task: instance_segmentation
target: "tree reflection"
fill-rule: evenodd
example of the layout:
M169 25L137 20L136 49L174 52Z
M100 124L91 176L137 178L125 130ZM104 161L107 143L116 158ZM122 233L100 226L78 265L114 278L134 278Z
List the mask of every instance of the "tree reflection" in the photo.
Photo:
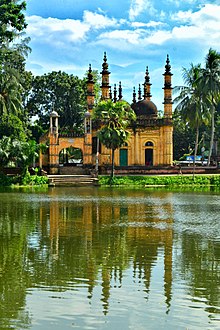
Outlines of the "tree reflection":
M188 283L189 290L192 297L207 299L207 312L211 315L220 311L215 307L219 305L219 265L220 255L219 246L215 241L206 239L194 233L190 234L184 231L174 242L174 221L172 192L152 192L117 190L92 190L92 195L89 190L71 191L70 195L67 190L53 190L32 202L31 194L29 199L15 194L2 195L0 202L0 293L1 297L0 312L0 328L10 328L15 321L17 327L23 328L31 326L31 317L26 311L26 296L29 288L45 286L50 287L52 291L62 292L77 289L80 284L87 288L87 300L95 303L95 288L102 286L99 295L99 301L102 306L102 311L106 316L111 306L111 297L114 290L118 288L119 297L129 271L132 275L134 288L141 289L147 304L154 282L161 278L166 313L169 313L172 300L173 291L172 287L174 266L181 270L180 274ZM175 258L175 266L173 259L173 247L181 241L181 257ZM155 279L154 270L162 259L162 268Z

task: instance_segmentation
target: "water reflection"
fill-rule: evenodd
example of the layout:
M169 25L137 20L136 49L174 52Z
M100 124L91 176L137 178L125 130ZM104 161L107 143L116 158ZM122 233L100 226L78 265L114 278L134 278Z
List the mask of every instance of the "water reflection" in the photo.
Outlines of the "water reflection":
M60 315L57 328L71 323L82 328L96 328L101 320L100 312L114 321L120 317L124 330L130 326L133 319L127 320L127 313L138 315L139 329L148 321L149 329L153 329L156 324L169 320L173 323L168 329L185 327L192 323L198 326L193 309L204 311L212 322L218 320L220 303L219 280L220 270L219 266L220 254L218 213L220 195L178 193L159 191L142 190L96 189L51 189L47 192L17 193L2 193L0 205L0 290L1 297L0 314L0 328L12 328L37 327L36 320L46 330L48 320L54 320ZM42 310L38 304L43 301L53 307L49 310ZM72 309L67 312L66 299L71 303ZM108 323L102 323L101 328L112 328ZM205 324L209 323L202 312ZM182 321L175 315L181 315ZM216 229L214 234L210 227Z

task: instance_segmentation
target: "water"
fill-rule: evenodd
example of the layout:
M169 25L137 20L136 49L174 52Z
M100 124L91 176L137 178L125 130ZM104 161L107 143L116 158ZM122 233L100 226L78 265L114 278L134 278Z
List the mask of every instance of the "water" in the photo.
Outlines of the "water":
M1 190L0 195L0 329L120 329L220 329L220 192L179 192L160 190L146 190L90 188L52 188L43 190Z

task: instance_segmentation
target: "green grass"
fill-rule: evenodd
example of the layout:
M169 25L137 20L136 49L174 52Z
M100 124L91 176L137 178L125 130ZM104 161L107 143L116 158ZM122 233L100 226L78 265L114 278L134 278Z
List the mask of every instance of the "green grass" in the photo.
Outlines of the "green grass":
M168 176L165 175L161 176L116 176L112 179L108 176L99 176L99 184L102 186L138 186L142 187L151 186L212 186L220 186L220 175L196 175L193 179L193 175L180 175Z

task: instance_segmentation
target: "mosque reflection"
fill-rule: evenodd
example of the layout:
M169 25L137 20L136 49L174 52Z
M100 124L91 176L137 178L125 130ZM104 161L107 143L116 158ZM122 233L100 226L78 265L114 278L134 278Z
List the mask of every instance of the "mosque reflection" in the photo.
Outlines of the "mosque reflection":
M40 213L42 240L49 240L50 255L52 255L53 272L58 272L57 276L64 278L74 283L79 279L86 279L88 287L88 298L92 300L94 288L101 276L102 293L101 299L104 313L108 312L111 289L116 286L120 287L123 283L124 272L132 267L134 282L138 280L143 286L147 299L151 289L152 271L159 259L163 258L163 263L162 280L167 312L169 311L172 295L172 257L173 235L173 213L168 192L165 196L159 192L157 198L151 203L150 195L144 199L136 191L135 198L124 198L117 190L112 193L111 198L106 197L101 199L95 196L88 198L81 193L80 197L56 199L56 190L51 190L50 195L51 199L48 208L42 205Z

